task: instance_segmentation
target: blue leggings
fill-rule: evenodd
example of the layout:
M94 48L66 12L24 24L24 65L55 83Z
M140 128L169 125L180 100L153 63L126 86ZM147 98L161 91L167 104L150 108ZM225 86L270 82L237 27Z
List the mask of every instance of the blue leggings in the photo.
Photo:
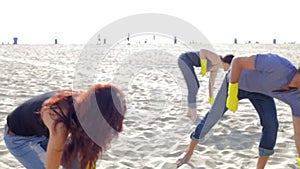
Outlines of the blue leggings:
M271 156L274 152L274 147L276 143L277 134L278 128L278 123L276 107L273 98L259 93L248 92L243 90L239 90L238 96L239 100L243 99L248 98L255 108L259 115L262 127L262 134L260 139L259 150L259 156ZM204 118L200 121L195 130L191 135L192 140L199 140L204 138L211 129L219 120L224 114L227 110L226 103L228 84L227 78L225 78L221 87L210 110L207 113Z
M196 97L199 87L200 87L199 82L194 70L194 66L199 67L200 67L200 58L199 53L195 52L189 52L181 54L178 60L178 65L183 75L187 85L188 91L188 107L191 108L196 108Z

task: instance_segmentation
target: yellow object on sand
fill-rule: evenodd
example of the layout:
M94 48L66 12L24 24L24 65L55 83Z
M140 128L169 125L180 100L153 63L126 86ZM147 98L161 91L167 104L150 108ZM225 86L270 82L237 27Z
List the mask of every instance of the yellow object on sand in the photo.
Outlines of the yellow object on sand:
M207 70L207 59L200 59L201 69L201 75L204 76L206 74Z
M228 91L228 95L226 103L226 107L233 112L235 112L237 110L238 106L238 83L229 83Z

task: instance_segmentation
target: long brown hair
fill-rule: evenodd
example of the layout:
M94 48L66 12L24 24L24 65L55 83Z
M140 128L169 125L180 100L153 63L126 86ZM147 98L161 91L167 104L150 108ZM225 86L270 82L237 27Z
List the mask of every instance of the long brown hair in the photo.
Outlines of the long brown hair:
M72 121L76 120L76 116L74 120L74 116L75 108L74 110L73 98L78 97L81 92L77 92L70 90L66 90L62 91L58 91L54 96L47 100L47 102L43 107L40 112L43 112L50 109L53 111L55 109L59 109L59 111L54 111L54 113L60 117L55 120L55 125L61 122L65 125L67 129L71 128L72 123L75 123ZM61 104L62 105L64 105L64 108L68 110L66 111L69 113L63 113ZM53 128L56 129L56 127Z
M74 107L77 114L72 119L76 119L70 129L70 136L65 146L64 152L62 160L62 165L66 168L72 167L72 163L79 158L80 160L80 169L93 168L97 160L102 156L103 152L114 138L116 137L118 133L122 131L123 121L126 109L124 95L118 88L110 84L95 84L88 91L76 97L76 101ZM101 116L100 121L97 116Z
M49 100L42 110L50 109L54 110L54 106L61 111L54 111L59 117L54 124L63 123L66 127L69 133L69 135L65 144L63 155L61 163L64 168L71 168L75 161L80 161L80 169L90 169L94 168L98 158L102 156L103 152L114 138L116 137L118 133L122 131L123 122L126 106L123 93L116 87L110 84L95 84L86 92L74 92L70 90L59 92ZM63 113L60 105L64 105L68 113ZM101 115L102 121L93 117ZM92 126L94 130L91 132L87 125ZM96 106L92 103L96 102ZM87 122L83 121L87 119Z

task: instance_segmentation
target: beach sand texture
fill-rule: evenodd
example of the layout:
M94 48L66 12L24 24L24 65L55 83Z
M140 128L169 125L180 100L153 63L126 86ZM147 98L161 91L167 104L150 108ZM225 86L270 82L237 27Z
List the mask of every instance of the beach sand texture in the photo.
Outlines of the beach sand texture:
M53 90L68 89L85 90L91 84L101 82L112 82L121 88L126 95L127 105L128 110L124 122L124 130L104 154L101 160L97 162L97 168L114 169L125 169L129 168L138 169L169 169L176 168L175 162L185 151L190 141L189 136L196 126L186 117L186 87L181 73L177 65L177 59L182 52L204 48L199 44L193 44L189 46L169 44L147 44L125 45L120 44L108 50L105 46L97 45L94 51L83 51L84 45L0 45L0 65L1 69L0 80L0 169L23 168L20 164L7 150L3 139L4 127L8 113L21 103L35 95ZM248 100L241 100L236 114L228 111L223 118L214 129L213 135L209 137L205 143L198 145L189 163L182 165L180 169L244 169L255 168L258 155L258 145L262 127L255 125L258 121L258 115ZM297 155L293 137L292 117L290 107L276 99L276 104L278 112L279 128L277 143L275 147L275 153L270 159L266 167L270 169L297 169L296 161ZM210 49L221 55L228 54L243 55L268 52L277 53L290 59L296 66L300 66L300 46L296 44L280 44L274 45L250 44L223 45L219 44ZM198 103L198 113L202 118L209 109L207 86L208 76L200 77L200 69L196 69L201 86L197 96ZM219 82L223 80L224 73L220 73Z

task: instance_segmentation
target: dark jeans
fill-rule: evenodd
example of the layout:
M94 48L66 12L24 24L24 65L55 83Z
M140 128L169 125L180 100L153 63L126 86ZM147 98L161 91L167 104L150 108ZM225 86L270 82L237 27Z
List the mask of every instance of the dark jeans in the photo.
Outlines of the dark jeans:
M250 92L242 90L239 90L238 96L239 100L247 98L252 104L255 108L260 118L261 123L262 127L262 133L260 141L259 150L259 156L271 156L274 152L274 147L276 143L277 134L278 128L278 124L277 113L275 103L273 98L259 93ZM226 101L228 89L228 83L227 78L225 78L221 87L210 110L207 113L204 118L200 121L195 130L191 135L192 140L197 140L204 139L207 134L212 128L221 118L227 110L226 105Z

